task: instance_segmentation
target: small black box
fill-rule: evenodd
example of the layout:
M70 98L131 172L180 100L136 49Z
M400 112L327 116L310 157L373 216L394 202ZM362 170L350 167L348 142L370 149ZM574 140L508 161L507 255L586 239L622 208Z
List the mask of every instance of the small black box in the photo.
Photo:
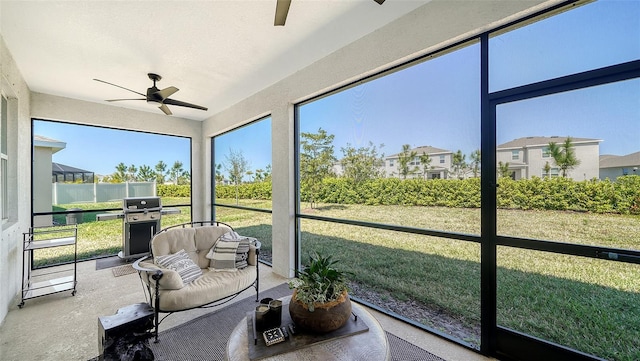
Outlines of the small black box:
M119 360L119 353L117 346L119 342L135 342L142 343L141 348L148 348L144 351L152 354L147 359L153 360L153 353L148 347L148 338L152 334L148 331L154 327L154 309L149 305L145 303L140 303L131 305L118 309L115 315L98 317L98 322L99 360Z

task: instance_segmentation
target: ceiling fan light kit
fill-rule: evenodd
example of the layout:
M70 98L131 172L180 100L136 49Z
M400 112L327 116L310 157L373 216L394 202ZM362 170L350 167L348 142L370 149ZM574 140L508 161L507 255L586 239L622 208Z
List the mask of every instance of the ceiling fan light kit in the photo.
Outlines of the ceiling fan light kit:
M147 89L146 94L139 92L111 83L98 79L93 80L110 85L135 93L145 98L115 99L105 100L111 102L127 100L144 100L150 103L155 103L159 104L159 109L163 111L164 114L168 115L172 115L171 110L166 106L169 105L180 106L207 111L208 108L201 106L168 98L179 90L179 89L173 86L168 87L164 89L158 89L155 83L163 78L159 75L154 73L147 73L149 79L153 81L153 86Z

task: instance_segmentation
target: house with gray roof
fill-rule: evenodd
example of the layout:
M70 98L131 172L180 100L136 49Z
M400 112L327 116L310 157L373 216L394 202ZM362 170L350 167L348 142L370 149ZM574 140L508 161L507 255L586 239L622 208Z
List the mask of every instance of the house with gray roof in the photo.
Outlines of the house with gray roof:
M70 182L89 183L93 183L95 176L94 172L70 166L54 162L52 164L52 179L53 183L60 182Z
M444 179L448 178L450 170L452 166L453 151L438 148L426 145L428 146L420 146L409 150L409 152L415 152L416 156L410 161L409 165L411 172L406 178ZM400 178L399 160L401 152L385 157L384 164L384 168L386 176ZM424 154L429 155L431 161L427 167L426 171L420 160L420 156Z
M527 179L533 177L555 177L562 176L560 168L555 163L548 146L551 142L561 145L568 137L553 136L549 137L541 136L531 136L517 139L498 145L496 154L497 162L508 163L512 179ZM599 144L603 140L597 139L571 137L576 157L580 160L580 164L568 171L567 177L577 180L599 178ZM549 173L544 170L548 163Z
M601 155L599 159L600 163L599 178L602 180L609 178L611 180L616 180L618 177L626 175L640 175L640 151L622 156L614 155Z

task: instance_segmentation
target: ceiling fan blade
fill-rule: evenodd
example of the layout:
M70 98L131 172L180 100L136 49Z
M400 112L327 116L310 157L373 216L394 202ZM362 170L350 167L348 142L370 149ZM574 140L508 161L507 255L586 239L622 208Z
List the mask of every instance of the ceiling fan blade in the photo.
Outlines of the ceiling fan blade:
M380 5L382 5L385 1L386 0L373 0Z
M209 109L208 108L201 106L184 102L172 99L166 99L162 102L165 104L174 105L179 106L192 108L206 111Z
M277 0L276 7L275 17L274 22L274 26L284 26L285 24L289 9L290 8L291 0Z
M178 91L179 89L173 86L166 88L158 91L154 93L154 98L156 95L159 96L161 101L164 100Z
M164 104L161 104L159 108L160 109L167 115L172 115L172 113L168 107Z
M111 102L119 101L132 100L148 100L145 98L132 98L130 99L114 99L106 100L104 101Z
M142 93L126 88L118 85L101 80L97 79L93 79L93 80L100 82L117 87L121 88L140 95L146 97L146 95Z

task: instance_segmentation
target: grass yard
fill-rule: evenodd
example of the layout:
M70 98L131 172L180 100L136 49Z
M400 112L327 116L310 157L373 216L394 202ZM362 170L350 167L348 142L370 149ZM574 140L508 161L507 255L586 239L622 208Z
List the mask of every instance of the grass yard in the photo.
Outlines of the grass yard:
M640 266L631 264L527 250L500 246L498 250L498 324L608 359L617 360L640 360L640 278ZM367 291L381 295L379 306L392 308L393 300L384 301L387 295L445 316L470 330L469 336L456 336L470 343L479 344L477 333L480 323L480 245L475 243L310 220L301 220L303 256L312 250L336 255L344 269L353 273L353 279ZM640 250L640 216L629 216L551 211L498 210L498 230L499 234ZM302 212L323 216L386 223L471 234L480 234L480 210L438 207L373 206L323 204L314 209L306 209ZM85 213L85 222L79 225L79 253L83 258L116 253L121 247L122 220L95 222L95 214ZM271 256L271 214L252 211L217 207L217 219L230 224L241 234L258 238L263 242L263 256ZM163 217L163 226L190 221L190 215L187 207L180 215ZM242 201L242 206L271 209L270 201ZM446 332L446 328L426 316L415 321ZM63 259L61 255L38 256L42 263ZM179 204L181 199L163 200L163 205ZM74 204L66 208L92 209ZM226 204L235 204L234 200L227 200Z
M640 360L640 347L637 342L640 337L640 266L630 264L504 247L498 247L498 324L611 360ZM354 274L354 278L371 290L403 300L409 300L447 315L474 330L480 330L480 245L474 243L302 219L302 243L303 255L313 250L333 254L341 260L344 268ZM500 234L640 250L640 216L600 215L573 212L498 210L498 229ZM479 235L481 212L477 209L455 209L435 207L368 206L352 205L323 205L304 211L316 215L395 224ZM428 320L417 320L425 325L447 331ZM480 340L472 337L463 340L477 345ZM380 307L388 307L382 301Z

